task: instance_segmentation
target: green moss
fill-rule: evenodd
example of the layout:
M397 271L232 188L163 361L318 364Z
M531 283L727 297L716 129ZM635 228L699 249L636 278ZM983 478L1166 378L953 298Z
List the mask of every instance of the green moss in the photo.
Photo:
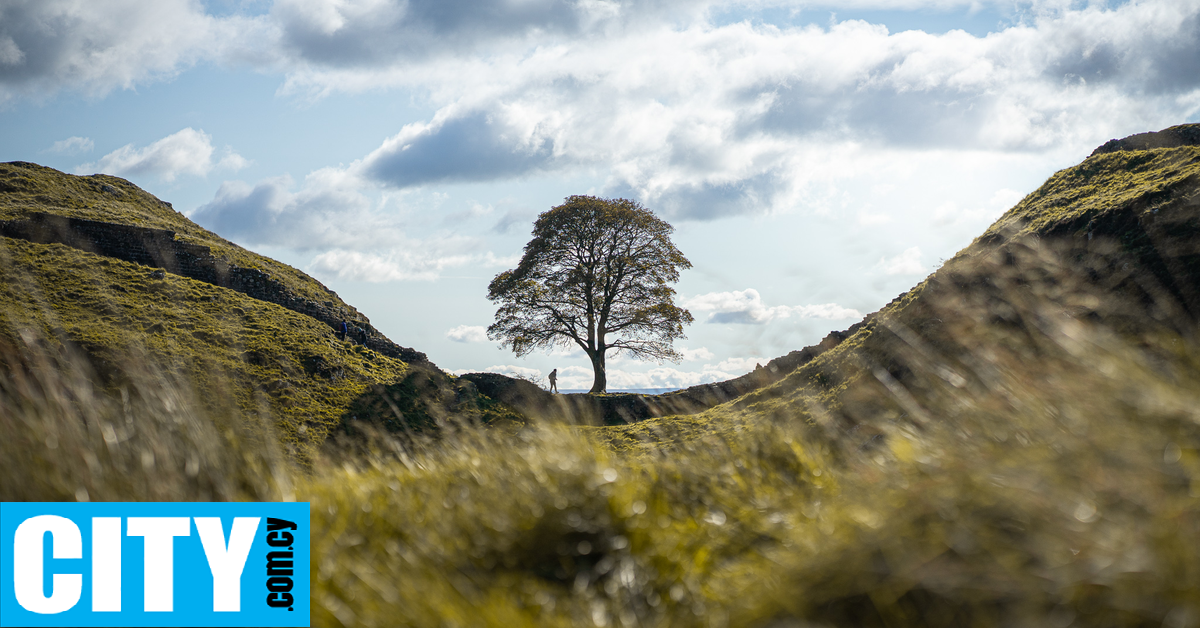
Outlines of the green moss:
M282 282L299 295L318 303L329 301L346 312L347 320L359 320L357 311L313 278L290 266L251 252L200 227L162 201L126 180L108 175L79 176L66 174L51 168L23 162L0 163L0 220L21 219L39 211L61 216L174 231L177 239L188 243L210 247L213 256L238 267L259 269Z
M199 399L214 401L228 396L244 414L271 417L282 437L301 459L307 461L352 404L372 386L400 381L409 369L403 362L339 340L327 325L273 304L256 300L237 292L169 274L162 279L151 278L151 269L57 245L41 245L0 237L0 332L14 342L22 330L83 348L97 368L102 381L114 391L122 386L129 360L144 359L191 382Z
M980 239L987 240L998 237L1010 238L1025 235L1048 235L1068 226L1083 227L1092 219L1100 219L1113 212L1137 204L1142 211L1153 211L1158 207L1178 199L1178 194L1193 189L1190 185L1200 173L1200 146L1142 151L1123 151L1093 156L1076 166L1060 171L991 226Z

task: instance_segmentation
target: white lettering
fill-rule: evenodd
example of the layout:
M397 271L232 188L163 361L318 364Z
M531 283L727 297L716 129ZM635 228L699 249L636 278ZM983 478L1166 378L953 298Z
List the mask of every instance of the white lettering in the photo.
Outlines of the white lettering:
M221 520L217 517L195 517L194 521L204 549L213 578L213 612L240 612L241 576L260 521L259 517L234 517L228 546L226 546Z
M54 574L52 580L52 594L46 598L43 588L44 568L43 561L44 535L47 531L51 534L52 554L54 559L82 559L82 539L80 529L71 520L55 515L42 515L28 518L18 526L14 535L14 585L17 602L28 611L40 614L56 614L69 610L80 600L82 588L82 574Z
M190 519L186 517L130 517L127 521L127 536L144 536L144 611L149 612L173 612L173 556L174 536L190 536Z
M93 517L92 522L92 610L96 612L117 612L121 611L122 573L122 556L121 517Z

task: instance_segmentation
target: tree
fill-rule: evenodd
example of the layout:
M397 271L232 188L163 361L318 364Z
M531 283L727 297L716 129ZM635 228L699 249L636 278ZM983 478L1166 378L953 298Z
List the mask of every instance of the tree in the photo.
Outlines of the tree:
M539 215L517 268L500 273L490 282L488 299L499 304L495 322L488 329L488 337L510 348L520 357L538 349L578 346L588 355L594 369L593 393L606 391L605 356L610 350L644 359L678 361L681 355L671 347L673 340L684 338L683 326L694 321L690 313L674 304L675 291L669 284L679 281L679 271L692 266L669 238L674 228L634 201L571 195L563 204Z

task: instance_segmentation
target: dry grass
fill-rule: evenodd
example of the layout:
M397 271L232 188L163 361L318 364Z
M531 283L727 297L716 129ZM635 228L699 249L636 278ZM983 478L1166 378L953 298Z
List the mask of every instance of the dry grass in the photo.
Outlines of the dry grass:
M297 499L312 502L314 625L554 625L1195 626L1200 619L1200 353L1190 330L1159 327L1132 338L1022 294L1007 301L1023 321L1039 316L1037 328L977 327L953 345L974 347L949 356L948 343L907 354L907 397L873 379L857 384L856 413L872 407L874 420L836 429L813 417L822 409L778 399L755 420L752 406L719 409L689 433L664 433L619 452L596 444L596 434L556 426L494 431L466 426L445 430L438 440L375 441L370 452L326 456L305 473L279 456L266 431L231 407L225 414L200 416L188 384L156 372L131 371L127 398L97 394L78 356L52 353L51 344L28 338L3 378L3 499Z
M314 319L240 293L170 274L155 279L150 268L57 245L42 245L0 237L0 341L18 345L26 335L61 349L78 348L96 377L97 385L115 394L123 387L136 386L146 372L162 371L172 384L182 381L196 391L197 415L225 413L230 405L239 415L269 422L290 451L308 461L329 433L339 426L348 410L372 385L398 383L408 371L406 363L337 339L330 328ZM140 365L138 377L127 376L128 364Z
M693 417L657 419L626 428L584 429L532 424L486 429L446 416L438 433L410 435L403 443L380 436L341 450L328 448L303 469L282 453L276 422L235 402L212 402L211 383L231 376L211 372L203 379L111 353L121 386L98 377L59 326L15 327L0 350L0 500L295 499L313 503L313 624L321 626L1163 626L1200 627L1200 340L1187 287L1196 285L1198 253L1189 239L1082 239L1071 228L1080 216L1124 215L1194 225L1189 174L1146 194L1112 192L1126 204L1064 217L1063 246L1033 238L985 248L982 241L872 320L855 336L770 387ZM1168 169L1194 166L1191 149L1174 162L1160 154L1093 157L1080 168L1137 170L1154 159ZM1024 201L1020 211L1060 198L1069 191L1050 185Z

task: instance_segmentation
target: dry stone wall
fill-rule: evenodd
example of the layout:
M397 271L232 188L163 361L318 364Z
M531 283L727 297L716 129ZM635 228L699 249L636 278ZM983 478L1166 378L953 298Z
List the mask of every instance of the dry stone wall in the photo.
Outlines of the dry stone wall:
M0 235L43 244L58 243L96 254L163 269L168 272L236 291L256 299L273 303L318 320L337 330L344 317L333 301L317 302L299 295L264 271L232 265L212 255L209 247L178 241L174 231L66 217L43 213L35 213L22 220L0 221ZM350 320L349 326L367 331L365 346L382 354L409 362L429 362L425 353L397 345L376 330L366 321Z

